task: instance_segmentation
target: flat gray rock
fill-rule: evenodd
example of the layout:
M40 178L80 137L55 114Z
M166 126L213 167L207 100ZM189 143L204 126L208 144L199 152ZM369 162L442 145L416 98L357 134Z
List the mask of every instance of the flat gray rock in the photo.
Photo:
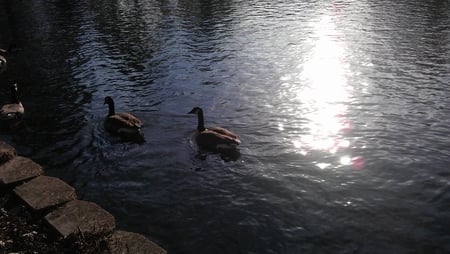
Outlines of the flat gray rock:
M98 205L92 202L77 200L73 200L56 209L45 216L46 221L51 225L64 237L74 234L82 233L83 234L106 234L112 232L115 228L115 220L113 216Z
M72 200L76 199L75 189L60 179L55 177L43 176L39 176L15 188L14 191L17 195L31 207L36 210L40 210L62 204Z
M166 254L167 252L162 248L155 243L149 240L144 236L139 234L125 231L118 230L113 233L108 243L109 253L112 254Z
M42 174L43 170L41 166L33 161L31 159L19 156L15 156L15 157L0 166L0 183L5 184L12 184L16 183L36 177Z

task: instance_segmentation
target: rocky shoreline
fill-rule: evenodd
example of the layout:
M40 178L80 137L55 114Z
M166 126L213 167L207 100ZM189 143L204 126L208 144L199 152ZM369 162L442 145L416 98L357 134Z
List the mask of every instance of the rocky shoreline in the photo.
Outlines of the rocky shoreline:
M43 175L44 171L40 165L27 158L19 156L14 148L4 142L0 142L0 247L1 253L87 253L134 254L138 253L147 254L165 254L166 251L140 234L117 230L114 217L95 203L78 200L74 188L58 178Z
M75 189L57 177L46 176L42 167L30 159L17 155L15 148L5 143L0 141L0 254L13 254L84 253L108 253L135 254L139 253L158 254L166 254L165 250L142 235L117 229L114 216L110 214L98 205L89 201L78 200ZM14 2L6 0L0 0L0 48L6 47L17 40L14 22L10 17L14 15ZM19 73L20 63L9 61L8 56L4 56L8 63L0 71L0 85L5 86L12 82L21 81Z
M16 198L13 193L3 187L0 191L0 253L50 253L74 253L78 254L85 253L109 253L106 247L104 236L72 236L65 239L55 234L42 219L36 217L25 204Z

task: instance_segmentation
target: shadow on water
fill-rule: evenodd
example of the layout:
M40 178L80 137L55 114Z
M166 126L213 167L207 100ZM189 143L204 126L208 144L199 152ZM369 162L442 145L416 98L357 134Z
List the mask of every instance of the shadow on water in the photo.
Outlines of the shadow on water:
M126 142L135 143L141 145L145 143L146 141L144 134L141 132L137 133L134 133L125 135L121 135L107 134L105 138L115 139L122 142Z
M195 141L195 132L189 136L188 141L190 146L192 150L196 150L197 151L195 157L196 158L203 161L207 159L207 157L212 156L221 158L222 160L226 162L231 161L237 161L240 159L241 155L240 149L236 147L219 147L215 149L211 150L212 149L205 149L198 146ZM200 168L196 169L200 171Z

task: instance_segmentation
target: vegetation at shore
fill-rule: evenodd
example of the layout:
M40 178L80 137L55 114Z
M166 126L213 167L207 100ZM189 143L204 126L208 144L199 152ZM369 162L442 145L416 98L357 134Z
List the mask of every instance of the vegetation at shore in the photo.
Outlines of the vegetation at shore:
M55 234L53 230L45 222L42 218L43 215L37 215L31 211L32 210L15 197L14 193L3 189L0 192L0 254L7 253L40 254L66 253L83 254L109 253L108 252L104 236L91 236L81 235L71 236L65 239Z

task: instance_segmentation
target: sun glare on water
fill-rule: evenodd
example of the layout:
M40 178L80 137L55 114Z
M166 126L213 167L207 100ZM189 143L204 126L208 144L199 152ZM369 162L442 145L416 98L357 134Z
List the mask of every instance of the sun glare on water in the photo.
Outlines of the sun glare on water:
M319 151L325 151L338 157L336 164L321 161L316 163L317 168L325 169L334 166L353 166L356 159L360 162L361 158L352 158L350 154L345 153L352 144L344 135L352 130L352 124L346 117L353 87L349 85L347 78L351 73L348 64L345 59L345 45L330 16L323 16L314 26L314 32L309 40L313 43L313 47L306 59L297 66L299 73L298 77L301 87L296 90L296 101L299 101L305 109L302 117L307 118L307 123L301 126L304 131L298 138L292 141L293 145L301 154L305 155L314 150Z

